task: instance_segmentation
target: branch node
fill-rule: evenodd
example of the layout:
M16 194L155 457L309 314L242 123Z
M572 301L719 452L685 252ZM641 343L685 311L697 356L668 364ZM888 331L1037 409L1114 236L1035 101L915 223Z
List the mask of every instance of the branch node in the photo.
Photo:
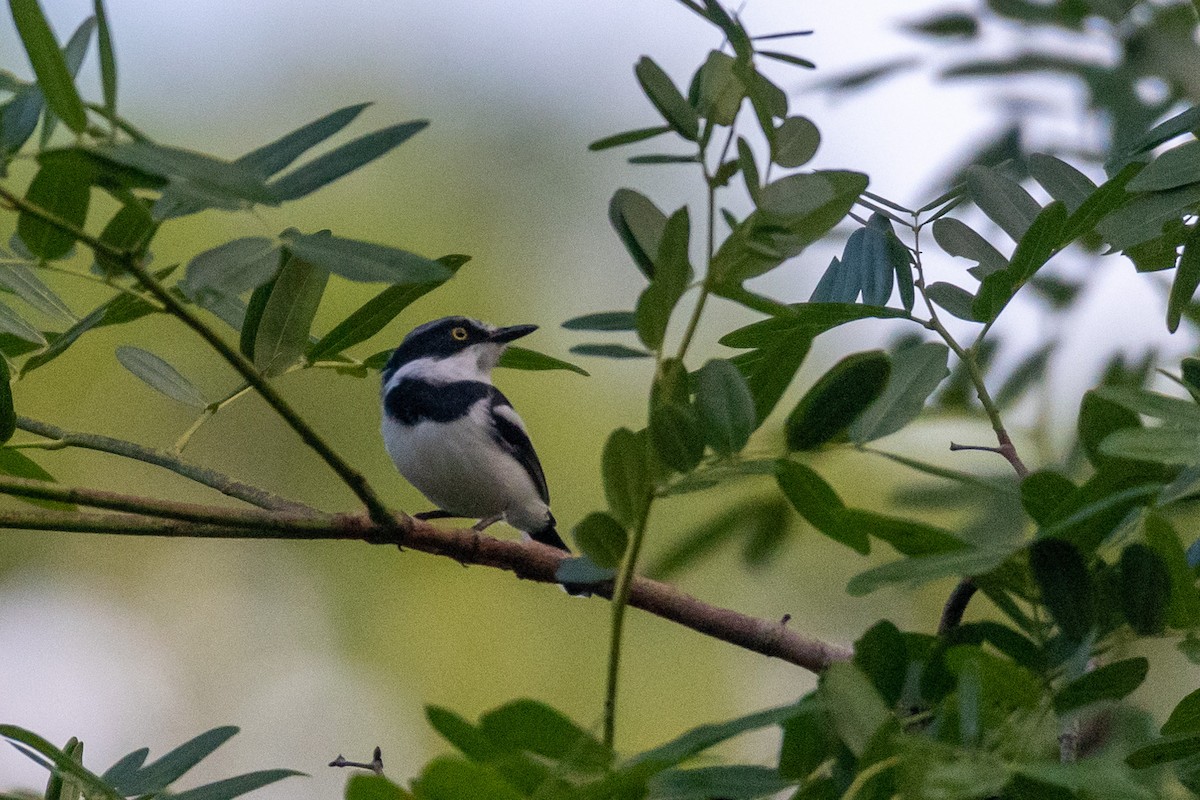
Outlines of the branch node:
M341 768L348 767L364 769L372 771L375 775L383 775L383 765L381 755L381 748L377 746L374 750L371 762L355 762L346 760L343 755L339 754L328 766Z

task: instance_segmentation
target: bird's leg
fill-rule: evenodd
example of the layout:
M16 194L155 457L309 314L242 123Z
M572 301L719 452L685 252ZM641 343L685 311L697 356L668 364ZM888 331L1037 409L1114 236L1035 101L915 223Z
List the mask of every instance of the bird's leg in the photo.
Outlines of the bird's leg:
M425 521L436 519L461 518L457 515L451 513L440 509L434 509L429 511L421 512L412 515L414 519Z
M477 532L481 532L488 527L504 518L504 514L500 514L480 519L471 529Z

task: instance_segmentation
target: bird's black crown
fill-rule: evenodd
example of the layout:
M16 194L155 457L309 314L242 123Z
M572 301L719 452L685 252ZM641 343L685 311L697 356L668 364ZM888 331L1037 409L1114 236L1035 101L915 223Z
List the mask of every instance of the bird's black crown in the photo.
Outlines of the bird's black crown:
M462 316L452 316L439 319L422 325L412 330L393 353L384 369L384 374L389 375L405 364L420 358L445 358L476 344L490 340L493 331L482 322Z

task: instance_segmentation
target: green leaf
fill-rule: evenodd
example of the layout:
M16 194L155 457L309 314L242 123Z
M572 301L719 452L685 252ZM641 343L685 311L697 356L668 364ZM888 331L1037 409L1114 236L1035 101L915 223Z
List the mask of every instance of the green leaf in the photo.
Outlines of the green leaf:
M818 687L818 696L822 701L840 738L855 756L862 756L871 740L880 729L893 718L886 705L868 678L853 663L839 662L830 665L821 676Z
M562 327L569 330L606 331L636 331L636 313L627 311L614 311L592 313L573 318L562 323Z
M20 451L9 447L0 447L0 473L30 480L55 482L55 478L35 462ZM54 510L62 510L73 511L77 508L73 504L54 501L49 501L31 498L16 498L33 505Z
M471 723L451 710L438 706L430 705L425 708L427 720L434 729L453 746L473 761L486 762L494 759L503 751L498 743L493 742Z
M49 107L76 133L82 134L87 126L86 112L58 43L37 0L9 0L13 19L42 92Z
M105 226L100 236L101 241L120 251L126 251L140 258L144 256L152 238L156 232L158 224L152 217L146 204L136 201L122 206L113 216ZM102 252L95 252L95 270L107 276L120 274L126 269L119 259Z
M173 794L173 800L228 800L248 793L293 776L302 776L306 773L288 769L273 769L249 773L207 784Z
M1200 430L1200 406L1189 400L1173 397L1131 386L1107 385L1094 390L1098 396L1122 406L1136 413L1159 419L1172 426L1192 430Z
M1185 696L1175 707L1159 732L1165 736L1174 736L1182 734L1200 734L1200 689L1196 689Z
M407 307L439 286L444 281L436 280L424 283L392 285L386 288L350 315L308 349L307 359L314 361L342 352L369 339L378 333ZM542 369L563 368L587 374L578 368L560 361L520 348L510 347L502 354L500 366L511 366L516 363L518 369ZM469 259L465 256L445 256L437 260L453 274ZM519 365L538 363L550 364L550 360L564 366L531 367ZM529 353L541 358L532 358Z
M735 57L713 49L709 54L698 75L699 87L699 106L703 114L715 125L730 126L734 121L745 97L745 86L737 73Z
M870 551L870 542L866 531L858 527L842 525L842 519L847 509L835 490L813 470L804 464L781 458L775 465L775 476L780 489L796 511L811 525L822 533L864 555Z
M1129 191L1141 192L1164 191L1200 181L1200 141L1192 140L1165 151L1158 155L1126 185Z
M718 342L722 345L735 348L758 348L769 347L788 334L802 331L812 337L847 323L870 318L887 319L891 318L910 319L909 315L901 309L846 303L800 303L785 307L778 315L735 330L722 337Z
M806 329L797 329L783 334L762 348L739 354L730 359L742 374L754 401L757 424L761 425L773 410L792 381L810 349L814 335Z
M1028 227L1019 240L1008 267L986 276L972 304L972 314L975 319L987 322L993 322L1016 293L1058 250L1064 243L1064 230L1068 217L1065 206L1061 202L1055 201L1042 210Z
M412 800L414 796L384 776L364 773L355 773L348 778L345 793L345 800Z
M855 644L853 662L870 680L888 707L894 707L899 701L909 670L909 656L904 636L894 624L887 620L881 620L870 628Z
M649 435L656 454L665 465L678 472L686 474L696 467L703 455L705 443L704 432L699 415L692 406L673 403L655 405L651 410L649 422Z
M891 355L891 369L887 384L880 395L851 425L848 432L851 440L857 444L864 444L901 430L920 415L926 400L949 373L948 364L949 350L944 344L927 342L899 350Z
M1148 673L1149 661L1142 657L1136 657L1105 664L1073 681L1061 689L1054 698L1054 708L1057 713L1062 714L1104 700L1121 700L1140 686Z
M1029 561L1032 574L1041 592L1042 600L1064 636L1072 642L1082 642L1092 629L1096 618L1096 603L1094 587L1086 565L1078 549L1070 543L1061 539L1043 538L1034 542L1029 548Z
M264 284L274 276L279 266L280 254L279 244L276 240L256 236L235 239L200 253L187 264L182 289L189 297L198 298L213 292L233 296L239 296Z
M753 151L744 137L738 137L737 143L738 163L746 185L747 193L756 207L761 202L761 187L759 173ZM730 223L731 230L737 225Z
M16 417L11 386L11 378L7 360L0 356L0 444L8 443L16 429Z
M690 282L693 271L688 258L688 245L690 233L690 223L687 207L680 209L669 218L663 231L654 261L655 266L650 285L643 292L637 304L636 317L638 334L643 343L651 350L657 350L661 348L666 329L675 306Z
M903 28L914 33L938 37L946 37L970 39L977 35L979 24L977 19L972 14L957 12L943 12L917 22L908 23Z
M171 365L157 355L136 347L125 345L117 348L116 353L117 360L130 372L158 392L185 405L200 409L207 407L209 402L200 390L189 381Z
M70 309L34 272L20 262L6 262L0 259L0 287L12 292L41 313L74 322L75 318Z
M673 130L670 126L656 126L648 128L637 129L616 134L597 140L588 145L588 149L592 151L600 151L649 139Z
M665 120L676 132L689 141L697 141L699 134L699 122L695 109L691 106L665 72L649 56L643 56L638 62L635 68L635 74L644 92Z
M273 291L276 280L274 276L272 279L255 289L250 298L244 315L239 338L239 348L243 355L254 362L255 344L263 313ZM280 267L288 258L286 251L281 251L280 258Z
M501 777L494 768L449 757L439 757L428 763L420 776L412 783L416 795L423 800L461 800L466 797L475 800L522 800L524 795Z
M1200 203L1200 181L1173 189L1136 196L1117 210L1102 219L1095 228L1114 250L1127 250L1161 236L1165 225L1180 219L1185 212Z
M718 455L727 456L740 452L757 426L754 398L737 367L726 359L712 359L695 373L696 406L705 440Z
M502 354L497 365L498 367L529 371L537 371L560 370L572 372L587 377L591 374L575 364L529 349L513 345L509 345Z
M1098 187L1086 175L1063 161L1053 156L1039 153L1029 155L1028 164L1031 174L1053 199L1063 202L1070 214L1076 212Z
M117 91L118 85L115 55L107 14L103 0L94 0L94 13L98 28L98 45L102 87L104 106L110 117L115 117L117 105Z
M614 755L594 737L560 712L543 703L526 699L513 701L483 715L480 720L479 731L506 749L524 750L574 768L592 771L605 769L611 762Z
M384 282L394 284L418 284L444 281L452 277L453 271L443 264L398 248L330 235L326 233L302 234L286 230L281 236L295 255L330 272L356 282Z
M1070 242L1083 235L1092 233L1106 217L1129 202L1133 197L1127 190L1127 184L1139 172L1140 164L1130 164L1099 187L1071 215L1066 226L1065 239Z
M1123 550L1118 566L1120 578L1120 597L1122 612L1135 632L1143 636L1157 635L1165 628L1172 585L1171 576L1166 562L1155 550L1144 544L1136 542L1128 545Z
M279 201L284 202L301 198L380 157L427 127L429 121L419 120L394 125L353 140L322 155L269 184L267 188Z
M758 55L774 60L808 69L816 69L816 64L810 60L787 53L776 51L758 51Z
M639 269L648 278L654 278L654 260L657 255L667 222L667 216L648 198L634 190L621 188L615 192L609 203L609 219Z
M1116 458L1146 461L1175 466L1187 466L1197 463L1200 458L1200 430L1179 430L1163 427L1147 429L1135 428L1116 431L1103 440L1100 450L1104 455Z
M290 253L285 258L279 273L273 284L256 331L253 352L254 365L263 375L269 377L281 374L300 360L308 347L311 326L329 278L329 271L298 254Z
M780 166L790 168L802 166L813 158L820 144L820 133L817 127L807 118L800 116L786 118L776 129L772 142L772 161Z
M959 220L947 217L935 220L932 227L934 239L941 248L950 255L969 259L977 262L977 266L972 269L972 274L981 279L987 275L1007 267L1008 261L990 242Z
M22 340L44 345L48 342L42 333L28 323L7 305L0 303L0 332L8 333Z
M89 48L92 35L96 27L96 21L94 17L87 17L77 28L68 40L62 50L68 73L74 81ZM43 122L38 149L44 151L49 147L49 143L56 129L59 119L52 108L47 109L43 117Z
M573 537L578 547L599 567L614 569L620 565L628 544L628 532L615 518L603 512L592 512L582 519L573 529Z
M680 763L722 742L749 731L782 724L805 709L804 700L800 702L765 710L723 722L703 725L690 730L669 742L633 756L623 767L627 770L642 765L654 765L663 770Z
M1183 759L1200 753L1200 734L1188 733L1154 740L1129 754L1125 760L1126 764L1135 769L1144 769Z
M299 128L268 144L252 151L237 159L235 163L266 178L274 175L294 162L300 155L334 135L351 123L371 103L361 103L339 109Z
M105 782L88 770L76 760L30 730L9 724L0 724L0 736L23 745L43 757L61 771L79 781L90 800L125 800Z
M881 351L869 351L848 356L839 362L814 384L796 406L786 421L787 444L790 450L807 450L814 449L839 435L883 393L891 371L890 359Z
M987 216L1004 230L1015 241L1020 241L1029 227L1042 210L1039 204L1017 183L1009 179L994 168L975 165L965 169L967 188L971 198Z
M973 309L975 297L967 291L956 285L944 282L935 282L927 287L926 292L929 299L955 317L967 321L973 322L982 321L976 319Z
M774 541L786 531L790 520L786 504L779 500L755 496L734 504L715 517L689 529L688 535L674 541L646 571L647 575L658 580L668 580L728 543L741 539L749 550L753 542Z
M1173 334L1177 329L1183 312L1190 304L1197 288L1200 284L1200 227L1193 227L1186 238L1170 293L1167 311L1167 328Z
M1187 630L1200 626L1200 590L1197 590L1195 577L1188 563L1185 551L1175 529L1157 513L1152 513L1145 518L1145 535L1147 544L1161 557L1166 565L1170 580L1169 603L1167 614L1168 624L1174 629Z
M40 169L28 188L25 198L29 203L51 214L76 229L82 229L86 219L91 190L88 173L67 162L44 166ZM75 235L23 210L18 218L17 231L24 243L34 255L47 260L56 260L66 255L75 243Z
M632 359L649 358L654 355L646 351L632 348L618 344L583 344L570 347L569 352L581 355L620 359Z
M903 555L915 556L955 551L967 547L964 542L948 531L928 524L889 516L861 509L847 508L838 517L838 526L843 536L857 536L860 531L863 536L871 535L886 542Z
M239 165L199 153L144 141L133 141L112 145L106 145L92 151L103 159L166 179L175 193L165 203L162 198L154 205L153 214L157 220L171 215L171 206L178 201L203 201L204 207L211 207L237 210L254 203L278 205L277 197L265 186L259 175Z
M1050 470L1040 470L1030 474L1021 481L1020 494L1022 505L1031 518L1041 526L1049 526L1058 520L1060 511L1072 498L1079 489L1071 480L1060 473Z
M240 730L234 726L224 726L212 729L195 737L170 751L146 766L141 766L149 751L145 749L135 751L119 760L100 777L111 784L123 796L154 794L162 791L210 755Z
M750 765L732 765L669 770L660 773L649 781L650 796L656 800L708 800L714 797L726 798L730 800L746 800L773 795L793 786L796 782L782 779L776 769Z
M906 558L865 571L853 577L847 585L847 592L852 596L863 596L885 586L897 583L917 585L952 576L977 576L988 572L1000 565L1011 555L1011 550L996 548L982 549L967 547L953 551Z
M644 439L626 428L619 428L609 436L602 454L602 473L606 499L614 517L626 526L631 527L638 525L649 501L652 488L650 471Z

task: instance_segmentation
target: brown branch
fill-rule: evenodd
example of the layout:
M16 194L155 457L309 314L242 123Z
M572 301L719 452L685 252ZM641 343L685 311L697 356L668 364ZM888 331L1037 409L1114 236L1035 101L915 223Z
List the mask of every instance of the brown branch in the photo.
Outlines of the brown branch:
M108 534L243 539L354 540L393 545L454 559L465 565L475 564L510 571L523 580L556 584L556 571L568 553L533 541L500 540L469 529L442 529L423 521L401 516L383 526L360 514L319 517L202 507L209 522L193 522L135 514L106 514L59 512L0 512L0 529L46 530ZM629 605L709 636L760 654L780 659L817 673L833 662L847 660L853 654L848 647L828 643L786 628L786 621L764 620L706 603L668 584L638 577L631 586ZM593 595L611 599L612 583L597 585ZM257 528L246 525L253 518L265 523Z

